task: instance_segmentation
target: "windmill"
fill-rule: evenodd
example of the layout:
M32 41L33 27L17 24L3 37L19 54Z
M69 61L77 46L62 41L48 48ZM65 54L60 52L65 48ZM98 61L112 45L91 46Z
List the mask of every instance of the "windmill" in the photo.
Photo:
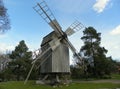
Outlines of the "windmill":
M25 83L26 83L32 71L34 66L37 65L39 69L40 66L40 71L44 76L42 80L44 80L51 76L52 76L52 79L57 79L55 80L58 81L59 81L59 75L64 74L70 74L69 56L69 48L73 53L79 60L82 64L82 59L78 54L75 48L70 41L69 41L67 36L70 36L84 27L80 22L76 21L64 32L59 24L51 11L44 0L43 0L35 6L33 8L48 24L52 27L54 31L53 31L43 38L43 40L41 44L41 51L42 51L36 58L32 63L33 64L29 73L28 74L27 79L26 77ZM54 75L54 78L53 77Z

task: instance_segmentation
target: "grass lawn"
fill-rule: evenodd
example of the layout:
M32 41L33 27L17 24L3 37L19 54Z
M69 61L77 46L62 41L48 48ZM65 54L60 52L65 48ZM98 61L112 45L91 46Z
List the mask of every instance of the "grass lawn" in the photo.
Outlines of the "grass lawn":
M54 88L57 89L118 89L116 88L120 89L120 82L119 84L107 83L72 83L68 86L63 86ZM6 82L0 83L0 89L53 89L53 87L52 86L44 85L36 85L34 81L29 81L25 86L22 81L18 82L12 81L14 82Z
M112 74L112 79L115 79L120 80L120 74Z
M97 80L93 80L95 82L90 81L91 82L87 81L81 82L82 81L78 82L80 81L73 83L69 84L69 86L65 86L65 85L58 87L54 88L57 89L120 89L120 83L116 83L108 82L110 83L106 82L98 82L96 83L95 81ZM18 81L20 82L16 81L12 81L10 82L1 82L0 85L0 89L53 89L53 87L48 85L38 85L34 83L36 82L32 81L29 81L25 86L23 81ZM118 74L112 74L112 79L109 79L109 81L120 80L120 75ZM104 80L106 81L108 79ZM97 81L99 81L98 79Z

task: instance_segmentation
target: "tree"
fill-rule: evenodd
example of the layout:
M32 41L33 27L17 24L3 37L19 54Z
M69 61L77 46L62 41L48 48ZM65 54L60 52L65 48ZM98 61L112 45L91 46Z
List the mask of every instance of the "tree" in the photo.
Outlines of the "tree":
M4 81L6 77L9 81L11 74L10 76L10 72L7 68L7 64L12 60L10 59L8 54L0 54L0 77L1 81Z
M108 76L110 73L111 72L107 70L110 70L108 69L109 67L107 66L110 66L109 58L106 57L106 53L109 51L107 50L103 47L100 46L101 40L101 33L98 33L93 27L90 27L86 28L83 32L83 37L80 38L83 40L84 44L81 48L80 50L80 54L82 55L84 59L84 63L86 64L86 68L85 73L90 73L88 74L96 77L102 77L107 74Z
M17 77L14 77L18 79L16 80L25 79L29 70L31 66L32 52L28 50L28 48L25 43L23 39L22 41L19 42L18 46L16 46L14 51L12 51L11 55L10 53L10 58L14 60L10 62L8 66L9 69L13 71L11 72Z
M4 5L3 0L0 0L0 33L4 33L6 31L10 29L10 22L9 17L7 13L7 10Z

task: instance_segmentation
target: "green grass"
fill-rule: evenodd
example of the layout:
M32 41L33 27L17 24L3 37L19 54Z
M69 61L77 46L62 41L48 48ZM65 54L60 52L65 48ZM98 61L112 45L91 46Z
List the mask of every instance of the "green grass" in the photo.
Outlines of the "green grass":
M112 79L115 79L120 80L120 74L112 74Z
M72 83L68 86L63 86L54 88L57 89L105 89L105 88L109 89L113 89L120 88L120 84L106 83ZM6 82L0 83L0 89L53 89L53 87L52 86L44 85L36 85L34 81L29 81L25 86L22 81L18 82L12 81L14 82Z
M66 86L64 85L60 87L56 87L55 89L114 89L119 88L120 89L120 82L119 84L111 83L93 83L85 82L81 82L79 83L72 83L68 85L70 86ZM53 87L48 85L38 85L34 83L36 82L32 81L29 81L25 86L23 81L18 81L20 82L16 81L12 81L10 82L4 82L0 83L0 89L53 89ZM116 80L120 80L120 75L118 74L112 74L112 79L109 81Z

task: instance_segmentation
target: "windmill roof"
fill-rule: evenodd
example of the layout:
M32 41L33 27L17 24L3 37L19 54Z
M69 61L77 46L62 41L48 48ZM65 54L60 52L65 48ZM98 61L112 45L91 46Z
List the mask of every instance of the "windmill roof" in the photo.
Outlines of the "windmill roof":
M48 34L48 35L44 37L41 45L42 46L51 41L52 39L53 41L53 35L55 35L55 31L52 31L52 32Z

